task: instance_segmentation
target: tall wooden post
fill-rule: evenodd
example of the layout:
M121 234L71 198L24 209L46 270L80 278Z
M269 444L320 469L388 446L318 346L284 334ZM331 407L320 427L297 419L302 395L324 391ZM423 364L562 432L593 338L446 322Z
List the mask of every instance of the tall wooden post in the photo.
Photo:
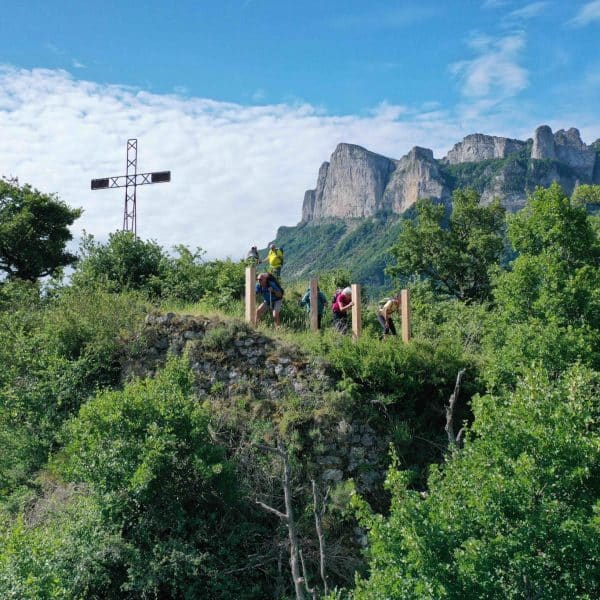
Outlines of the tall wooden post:
M256 265L251 265L246 267L245 276L245 321L253 325L256 325L256 293L255 289L256 283Z
M312 331L318 331L319 328L318 323L318 282L317 278L310 278L310 325Z
M410 298L410 294L408 289L401 289L401 308L402 330L402 339L404 343L410 342L411 332L411 327Z
M353 304L352 309L352 333L354 339L358 338L361 334L362 329L361 310L361 288L360 284L351 284L352 296L352 300Z

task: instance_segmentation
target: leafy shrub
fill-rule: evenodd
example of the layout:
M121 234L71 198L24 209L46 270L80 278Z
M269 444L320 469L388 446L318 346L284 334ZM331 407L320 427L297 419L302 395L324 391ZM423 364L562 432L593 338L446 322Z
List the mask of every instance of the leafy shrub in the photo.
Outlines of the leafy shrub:
M371 573L367 579L359 579L356 590L349 596L356 600L379 597L399 599L403 598L494 599L540 597L559 600L563 598L592 599L600 593L600 555L595 541L598 535L597 503L600 457L598 430L589 426L600 417L599 374L577 367L553 384L543 372L531 372L514 393L501 397L482 396L474 404L475 420L464 449L451 457L443 469L432 469L426 497L408 489L409 475L395 467L388 474L387 486L393 496L389 518L371 514L364 502L357 499L356 505L364 525L369 528Z
M224 449L213 442L209 432L209 414L193 397L193 377L185 358L170 360L156 378L131 383L121 391L104 391L84 405L77 416L64 429L65 448L54 461L53 468L71 481L86 483L101 498L108 523L118 527L128 550L120 569L115 571L114 577L122 577L120 584L125 599L147 596L233 598L253 597L262 579L262 573L232 575L250 550L257 526L239 499L231 464L225 457Z

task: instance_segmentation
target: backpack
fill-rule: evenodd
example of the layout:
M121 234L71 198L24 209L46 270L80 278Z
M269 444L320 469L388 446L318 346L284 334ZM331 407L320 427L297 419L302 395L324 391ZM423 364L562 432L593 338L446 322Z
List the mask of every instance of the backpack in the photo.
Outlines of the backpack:
M383 308L387 302L394 299L395 298L389 297L388 298L384 298L378 301L378 310L384 309Z
M277 288L278 288L281 293L283 299L284 294L284 290L277 279L272 273L268 273L267 284L267 285L271 282L273 282Z

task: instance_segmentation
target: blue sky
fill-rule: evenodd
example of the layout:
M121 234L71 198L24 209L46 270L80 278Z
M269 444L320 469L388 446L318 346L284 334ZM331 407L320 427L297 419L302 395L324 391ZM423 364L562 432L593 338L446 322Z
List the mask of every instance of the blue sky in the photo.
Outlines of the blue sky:
M168 246L179 242L206 248L211 256L240 255L251 242L265 245L280 225L298 221L304 189L314 186L318 168L340 141L356 143L398 159L416 144L431 147L438 158L466 134L477 132L525 138L542 122L556 128L577 126L588 144L600 136L599 102L600 98L600 0L518 2L514 0L430 1L361 1L297 2L262 0L103 2L35 1L0 3L0 174L17 176L86 210L78 226L103 239L120 224L120 198L115 191L90 194L88 178L123 172L125 139L139 137L141 170L172 169L173 183L140 190L140 232Z

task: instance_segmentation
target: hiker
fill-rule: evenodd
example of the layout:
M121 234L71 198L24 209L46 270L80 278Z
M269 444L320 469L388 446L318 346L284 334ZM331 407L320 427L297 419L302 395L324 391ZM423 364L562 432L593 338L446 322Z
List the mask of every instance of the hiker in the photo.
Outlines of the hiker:
M248 252L246 256L246 264L249 265L256 265L260 263L260 259L259 254L257 248L257 246L252 246L250 250Z
M283 289L272 274L268 273L260 273L257 278L256 291L257 294L262 294L263 301L256 310L256 321L258 322L267 309L271 310L276 327L280 327L280 313L282 305L282 300L284 293Z
M399 292L396 296L380 301L378 310L377 311L377 318L383 329L382 334L382 339L389 335L397 335L396 329L391 315L396 312L400 315L401 305L401 295Z
M281 270L284 260L283 248L277 248L275 244L271 242L266 258L261 261L262 262L268 261L269 267L268 271L273 274L276 278L280 278Z
M342 290L335 293L332 304L333 320L334 328L339 332L343 334L347 333L349 323L348 316L348 312L353 305L352 296L352 292L350 287L347 287Z
M325 306L327 303L327 299L324 293L317 286L317 305L318 325L318 329L321 329L322 318L324 311ZM311 307L310 300L311 294L311 290L309 286L306 292L299 302L300 306L305 306L307 312L310 316Z

